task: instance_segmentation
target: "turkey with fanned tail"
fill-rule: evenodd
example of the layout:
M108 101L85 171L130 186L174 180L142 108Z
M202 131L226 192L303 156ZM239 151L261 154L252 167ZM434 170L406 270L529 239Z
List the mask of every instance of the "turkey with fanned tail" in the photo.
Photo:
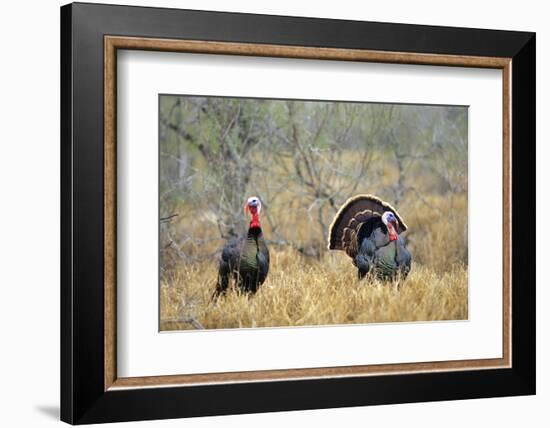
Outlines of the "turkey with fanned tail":
M361 280L369 272L381 279L388 279L392 280L400 277L404 279L408 274L411 268L412 258L400 234L407 230L407 226L395 208L373 195L357 195L347 200L338 211L329 229L328 250L343 250L352 258L353 264L358 268L358 275Z

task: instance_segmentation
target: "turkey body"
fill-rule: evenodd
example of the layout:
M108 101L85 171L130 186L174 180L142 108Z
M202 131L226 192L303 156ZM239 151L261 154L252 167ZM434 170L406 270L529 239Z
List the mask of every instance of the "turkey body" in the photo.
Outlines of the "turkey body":
M269 269L269 251L260 227L250 227L246 237L236 238L231 239L223 248L220 260L218 272L218 280L216 290L216 294L221 294L225 292L229 286L230 277L234 279L236 285L244 292L255 293L267 277Z
M330 228L328 248L332 250L343 250L352 258L352 262L358 268L358 278L363 278L369 273L381 279L390 280L400 277L405 278L411 270L412 258L411 254L406 247L403 238L399 235L408 228L395 209L389 204L372 195L358 195L345 202L336 215ZM393 219L388 224L384 223L384 218Z
M357 254L353 260L354 265L358 268L358 278L363 278L367 273L371 272L380 279L394 279L399 276L405 278L410 273L412 258L410 253L405 246L403 238L399 235L396 240L391 241L388 234L386 226L382 222L375 221L376 225L370 228L370 234L366 236L360 232L358 235L358 250ZM363 228L369 229L368 225L363 225Z

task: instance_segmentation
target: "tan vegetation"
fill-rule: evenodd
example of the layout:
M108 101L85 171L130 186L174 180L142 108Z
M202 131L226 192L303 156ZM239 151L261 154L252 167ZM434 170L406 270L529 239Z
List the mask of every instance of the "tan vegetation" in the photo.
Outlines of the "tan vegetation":
M369 278L359 282L348 258L344 254L326 255L321 263L308 261L292 248L272 250L273 264L271 273L256 295L249 296L234 290L216 301L211 299L217 267L207 262L185 266L175 272L172 280L161 282L161 330L177 330L199 328L235 328L321 325L336 324L467 319L467 270L458 266L443 274L439 274L424 266L416 264L408 279L398 288L398 283L385 283Z

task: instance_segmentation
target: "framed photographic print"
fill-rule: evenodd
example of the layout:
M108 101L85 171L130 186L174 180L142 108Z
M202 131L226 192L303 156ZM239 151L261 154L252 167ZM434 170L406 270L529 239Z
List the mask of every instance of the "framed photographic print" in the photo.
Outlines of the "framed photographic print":
M531 33L75 3L61 8L62 193L61 396L62 420L74 424L535 394L535 219L525 217L535 209L535 35Z

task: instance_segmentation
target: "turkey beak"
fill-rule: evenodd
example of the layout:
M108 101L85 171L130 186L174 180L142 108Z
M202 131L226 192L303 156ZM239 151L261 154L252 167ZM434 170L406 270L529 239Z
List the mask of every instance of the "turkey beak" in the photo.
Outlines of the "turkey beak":
M399 227L399 223L396 219L394 222L394 226L396 233Z

